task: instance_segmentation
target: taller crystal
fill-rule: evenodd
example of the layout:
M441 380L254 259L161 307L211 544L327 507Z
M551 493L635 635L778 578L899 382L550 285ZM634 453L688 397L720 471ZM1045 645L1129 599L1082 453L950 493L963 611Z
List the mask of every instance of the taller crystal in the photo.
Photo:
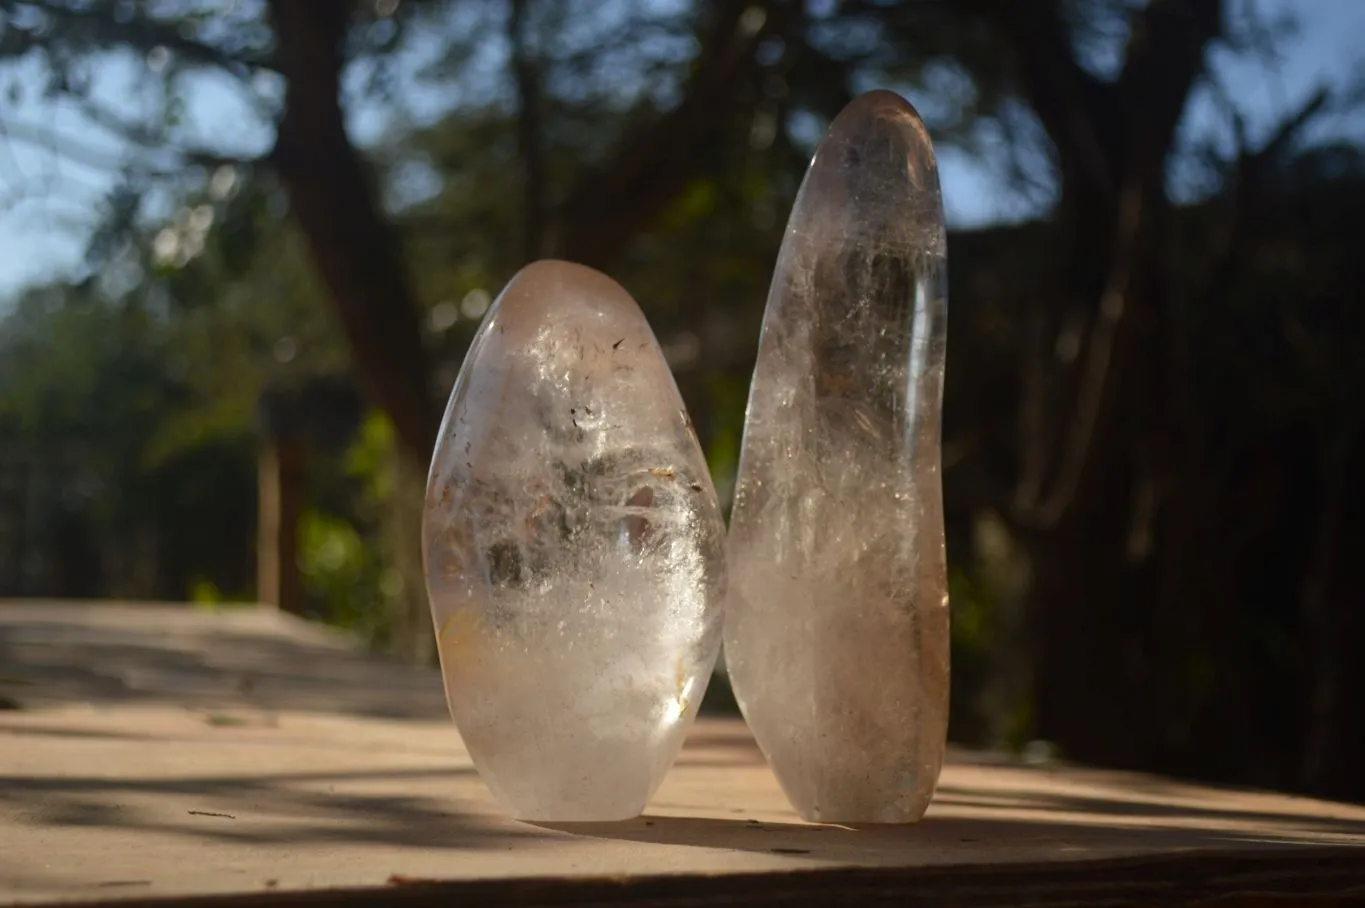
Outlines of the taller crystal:
M923 815L936 785L945 746L949 681L948 606L940 473L940 425L946 322L946 241L939 184L931 140L917 112L893 92L877 91L858 97L836 118L815 154L792 211L772 282L750 397L729 539L730 597L725 626L725 659L740 706L789 799L805 819L830 822L914 822Z

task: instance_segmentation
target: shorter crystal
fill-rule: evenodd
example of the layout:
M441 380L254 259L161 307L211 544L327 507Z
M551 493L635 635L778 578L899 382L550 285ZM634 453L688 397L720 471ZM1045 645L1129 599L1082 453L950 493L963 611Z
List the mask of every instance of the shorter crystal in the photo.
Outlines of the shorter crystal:
M627 292L603 274L573 264L544 260L516 274L484 318L452 393L431 465L423 526L426 577L450 711L478 770L497 797L519 818L546 821L617 820L640 814L674 759L700 702L718 654L725 581L723 521L707 467L669 368L643 315Z

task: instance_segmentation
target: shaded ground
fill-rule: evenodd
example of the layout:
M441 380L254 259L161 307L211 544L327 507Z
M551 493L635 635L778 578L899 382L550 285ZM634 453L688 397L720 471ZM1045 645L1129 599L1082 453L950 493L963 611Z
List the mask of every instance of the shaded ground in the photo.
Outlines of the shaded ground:
M447 716L442 690L432 673L362 653L344 634L267 609L244 607L210 611L184 606L38 602L0 605L0 693L26 707L87 701L103 704L176 704L200 708L241 707L274 710L316 710L371 717L438 719Z

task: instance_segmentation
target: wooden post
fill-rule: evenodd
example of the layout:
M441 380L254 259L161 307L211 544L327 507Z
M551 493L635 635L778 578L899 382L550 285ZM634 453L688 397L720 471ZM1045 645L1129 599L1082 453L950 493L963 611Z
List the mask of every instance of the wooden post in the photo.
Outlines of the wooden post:
M338 451L351 439L363 411L363 401L348 378L318 379L300 384L280 384L266 388L257 405L257 421L263 444L258 465L259 507L257 562L259 600L295 614L303 613L305 602L298 560L299 522L305 500L307 467L312 450Z
M258 466L259 501L257 564L259 601L295 614L302 613L303 594L298 563L298 529L305 479L305 448L298 440L269 440L261 453Z

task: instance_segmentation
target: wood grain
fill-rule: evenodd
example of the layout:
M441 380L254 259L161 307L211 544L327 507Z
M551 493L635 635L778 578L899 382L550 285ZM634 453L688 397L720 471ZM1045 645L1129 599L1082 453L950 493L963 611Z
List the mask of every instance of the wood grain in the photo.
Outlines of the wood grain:
M0 713L0 904L163 902L169 905L797 905L1198 905L1365 904L1365 807L1073 766L1027 765L998 755L954 751L926 820L914 826L852 828L804 824L793 813L740 721L704 719L644 817L620 824L534 825L508 820L489 797L448 720L437 675L361 654L344 637L268 609L212 613L174 605L0 604L0 692L23 708Z

